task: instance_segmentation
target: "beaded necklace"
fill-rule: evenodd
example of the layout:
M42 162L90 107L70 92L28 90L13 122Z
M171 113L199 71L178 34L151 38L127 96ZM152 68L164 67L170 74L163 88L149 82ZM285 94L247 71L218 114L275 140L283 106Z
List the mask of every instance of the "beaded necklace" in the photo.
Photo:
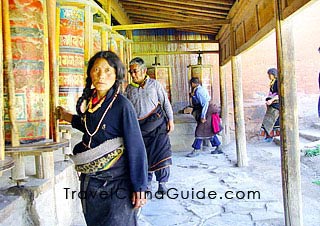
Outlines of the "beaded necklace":
M93 98L90 98L90 100L88 106L88 112L92 113L94 112L99 108L100 108L106 97L105 95L102 99L100 99L96 105L95 104L93 108L92 105L93 107Z
M90 137L88 145L89 149L91 149L91 147L92 137L97 133L104 118L106 114L111 107L113 103L117 97L120 90L120 88L119 86L112 100L109 105L108 105L101 118L94 132L92 133L90 133L87 126L86 115L84 117L84 122L85 128L87 133Z

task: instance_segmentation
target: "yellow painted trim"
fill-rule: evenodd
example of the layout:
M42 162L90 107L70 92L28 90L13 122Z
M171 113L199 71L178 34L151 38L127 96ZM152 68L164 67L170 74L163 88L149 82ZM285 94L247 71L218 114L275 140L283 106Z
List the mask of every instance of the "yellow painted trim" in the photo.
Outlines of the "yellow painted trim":
M222 25L229 24L230 22L230 20L226 19L216 19L218 20L204 21L187 22L175 23L156 23L136 24L132 24L120 25L112 26L112 30L116 31L119 30L130 30L149 29L168 28L173 28L190 27L208 25L212 26L213 25Z

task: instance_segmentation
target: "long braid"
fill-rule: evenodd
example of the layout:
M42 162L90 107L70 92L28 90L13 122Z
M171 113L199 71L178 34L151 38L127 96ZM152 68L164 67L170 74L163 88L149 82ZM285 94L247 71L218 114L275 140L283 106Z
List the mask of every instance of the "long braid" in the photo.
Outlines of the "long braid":
M79 115L81 116L85 113L81 111L81 107L84 102L84 104L88 103L89 100L93 92L92 88L91 90L92 81L90 76L89 75L86 79L86 85L84 89L83 90L82 96L80 97L79 98L76 105L76 110L78 114Z

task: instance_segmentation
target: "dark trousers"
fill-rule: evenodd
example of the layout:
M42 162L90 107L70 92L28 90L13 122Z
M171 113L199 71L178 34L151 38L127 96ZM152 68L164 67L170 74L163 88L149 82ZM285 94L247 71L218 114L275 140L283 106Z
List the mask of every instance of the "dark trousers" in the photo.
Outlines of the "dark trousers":
M82 175L81 180L81 188L82 194L86 194L82 198L82 202L84 214L85 219L88 226L111 226L115 225L120 226L126 226L130 225L134 226L138 225L137 222L137 210L133 208L132 199L131 201L132 193L131 186L129 180L124 180L106 181L90 177L86 182L86 177Z
M214 136L210 138L210 142L212 146L212 147L216 147L220 145L221 145L221 143L216 135L214 135ZM201 149L201 147L203 139L197 138L196 137L193 143L192 146L194 149Z
M160 170L154 171L154 173L156 177L156 181L161 182L168 182L170 174L170 167L166 167L161 169ZM153 172L148 172L148 183L151 183L153 176Z

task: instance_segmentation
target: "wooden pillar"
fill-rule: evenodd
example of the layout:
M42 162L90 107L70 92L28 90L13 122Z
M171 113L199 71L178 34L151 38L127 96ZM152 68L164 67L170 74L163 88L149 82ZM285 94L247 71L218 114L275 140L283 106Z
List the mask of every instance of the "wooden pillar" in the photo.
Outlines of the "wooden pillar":
M4 109L3 91L3 77L4 79L3 72L3 48L3 40L2 33L3 35L3 30L2 21L3 23L2 14L2 1L0 1L0 10L1 8L0 15L0 29L1 33L0 38L0 60L1 64L0 69L0 109L0 161L4 160L5 158L5 151L4 144L5 146L4 135L4 129L3 110L1 109ZM1 177L1 173L0 171L0 175Z
M85 55L85 68L87 68L87 66L88 62L93 55L93 20L91 10L91 6L86 5L85 8L85 46L84 48L85 52L84 57Z
M13 74L12 50L11 41L10 23L9 14L9 0L3 0L2 3L3 22L3 26L4 60L5 75L7 76L8 85L8 95L9 115L11 126L11 142L12 146L20 146L19 132L16 124L15 93L15 82ZM22 155L18 153L12 156L15 162L15 166L12 170L11 174L13 179L19 181L25 179L25 169L24 160Z
M278 76L280 95L280 120L281 142L282 183L285 220L286 226L303 226L302 207L301 183L300 170L300 158L298 126L297 94L294 58L294 43L292 29L292 22L290 18L283 20L282 9L283 9L281 0L275 0L276 18L276 33L277 55L277 60L279 72Z
M15 81L13 73L12 49L11 40L10 24L9 13L9 0L4 0L2 4L3 22L3 35L4 49L3 47L4 53L4 64L5 74L7 78L8 84L7 83L8 89L8 99L9 111L9 115L11 126L11 140L12 146L18 146L20 145L19 132L16 124L15 93Z
M50 132L49 137L55 142L59 140L58 122L56 119L54 112L57 105L57 99L59 95L58 88L59 84L58 83L58 70L57 72L58 66L57 60L56 45L56 33L57 35L56 28L56 0L46 1L47 6L47 10L48 20L47 18L48 26L48 34L49 56L49 77L50 83L49 87L50 92L49 105L49 126Z
M231 42L230 44L231 48L231 58L232 76L233 98L234 113L235 131L236 142L237 160L237 167L247 166L248 164L247 158L246 141L245 125L244 116L243 97L242 78L240 61L240 57L235 55L235 49L236 45L235 34L233 26L230 26Z
M124 61L124 42L122 38L119 40L119 57L122 61L123 63Z
M223 128L222 135L222 143L225 145L229 143L230 143L230 138L229 123L229 119L228 100L227 93L226 76L225 67L220 66L219 69L219 76L220 90L220 94L221 112L222 124Z
M43 54L44 58L43 62L44 66L43 65L44 97L44 116L45 124L44 122L45 128L45 139L49 139L51 131L50 130L50 121L51 112L52 112L50 104L52 99L55 99L55 96L50 96L50 91L51 93L50 86L50 63L51 65L50 59L50 55L49 57L50 52L49 47L50 49L49 42L51 41L49 35L49 26L52 26L52 18L47 17L53 13L50 12L49 14L48 9L51 10L46 3L48 3L46 0L43 4L43 22L44 26L43 31L44 36L43 41ZM48 21L51 20L50 22ZM49 110L46 109L51 109Z
M104 52L105 51L108 49L108 32L106 26L102 26L101 33L101 44L102 42L101 48Z
M236 141L237 161L237 165L238 167L247 166L248 164L247 158L246 141L245 125L244 118L243 102L242 81L240 61L240 57L238 56L232 56L231 60L232 70L232 75L233 97L234 112L235 130Z

